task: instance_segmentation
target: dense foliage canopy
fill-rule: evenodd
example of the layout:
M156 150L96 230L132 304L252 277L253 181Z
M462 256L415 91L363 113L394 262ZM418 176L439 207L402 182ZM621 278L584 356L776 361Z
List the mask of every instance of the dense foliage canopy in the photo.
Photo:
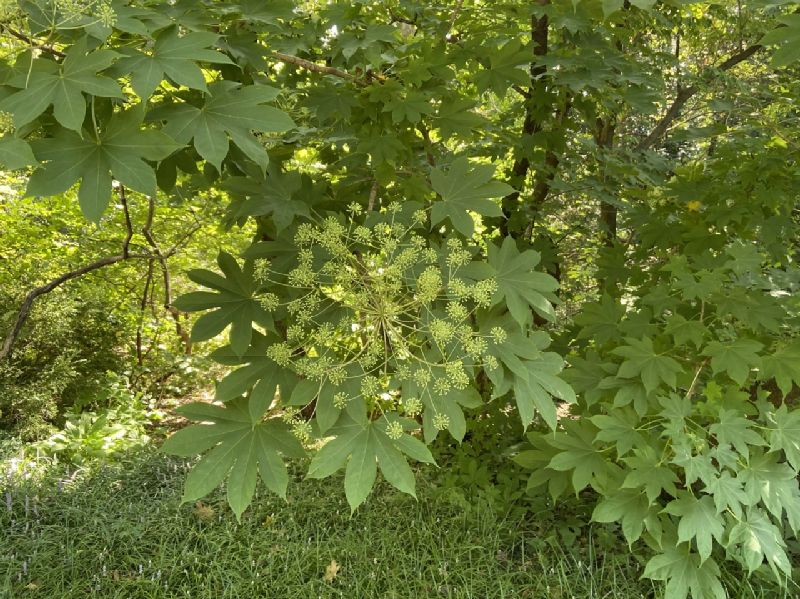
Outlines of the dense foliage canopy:
M212 340L228 330L228 342L211 356L232 369L216 386L216 404L192 403L179 412L197 423L172 435L163 449L181 456L203 455L186 480L185 500L198 500L225 480L229 503L238 517L251 503L259 478L274 493L285 494L288 478L284 458L312 456L307 476L324 478L344 468L344 489L353 511L367 499L378 473L397 489L414 495L413 462L434 463L429 445L444 433L462 443L492 408L515 412L528 438L513 459L531 471L529 490L557 497L573 492L595 503L594 521L619 523L627 543L650 554L644 576L665 581L667 597L725 597L717 563L724 558L782 580L792 575L786 544L800 531L800 412L794 406L800 381L797 244L800 19L792 1L703 2L679 0L397 1L371 2L24 0L0 2L4 57L0 65L0 109L4 116L0 164L28 174L25 195L45 198L74 190L84 217L128 236L114 262L164 259L183 233L166 228L167 245L155 242L151 228L155 209L194 211L197 199L230 230L243 227L253 241L241 254L220 251L216 270L194 269L188 275L201 289L165 301L173 313L197 312L190 341ZM132 248L131 205L147 216L141 252ZM13 352L13 332L2 356Z

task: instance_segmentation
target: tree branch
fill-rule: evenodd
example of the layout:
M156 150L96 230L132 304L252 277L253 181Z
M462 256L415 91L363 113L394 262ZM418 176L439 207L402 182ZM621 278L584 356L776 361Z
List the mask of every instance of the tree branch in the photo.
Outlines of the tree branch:
M360 86L368 86L368 82L342 70L336 68L323 65L304 59L295 56L284 54L279 52L271 51L269 56L287 64L292 64L310 71L335 76L352 82Z
M118 195L123 208L126 231L126 236L123 241L122 254L126 259L129 255L129 248L133 235L132 221L131 220L126 194L124 186L120 183L118 189Z
M680 114L683 108L690 98L694 96L700 89L696 84L685 88L680 88L673 102L665 114L649 134L636 145L635 150L642 151L649 149L654 144L664 135L671 124ZM740 63L746 60L764 48L765 47L759 44L755 44L731 56L714 68L719 71L728 71Z
M149 255L131 254L127 256L120 254L113 256L108 256L64 274L46 284L31 290L25 297L19 310L13 327L6 337L0 352L0 361L10 357L15 342L19 335L32 307L34 301L40 296L48 293L64 283L101 268L132 258L147 258Z
M167 257L160 248L153 235L151 230L155 212L155 203L153 197L148 197L148 212L145 225L142 229L142 233L153 251L161 269L164 289L164 302L163 307L170 315L174 321L176 333L182 341L184 346L184 351L187 355L191 354L192 348L191 338L180 322L180 312L173 306L172 301L171 278L167 262Z
M43 44L40 44L28 36L10 27L6 24L0 24L0 31L4 31L13 37L24 42L32 48L38 49L60 58L65 58L65 53Z

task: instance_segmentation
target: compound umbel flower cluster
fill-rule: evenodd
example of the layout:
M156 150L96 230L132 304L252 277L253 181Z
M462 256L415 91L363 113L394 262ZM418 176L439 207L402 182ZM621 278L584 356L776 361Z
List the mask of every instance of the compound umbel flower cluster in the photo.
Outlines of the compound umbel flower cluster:
M283 339L271 345L266 353L279 365L324 388L334 389L332 402L337 409L345 409L352 400L363 400L372 417L392 412L412 417L424 410L426 397L441 396L471 385L480 367L496 368L496 358L486 353L492 343L503 343L504 330L479 331L475 312L490 305L498 284L491 278L474 280L460 273L479 250L454 237L434 242L415 232L426 224L426 212L419 211L405 224L395 217L401 209L395 205L366 227L354 210L346 220L330 217L315 225L306 223L298 227L293 240L299 250L292 269L279 273L267 259L256 262L255 275L259 282L261 306L268 311L286 315L289 323ZM437 429L447 428L448 420L444 414L432 414ZM411 396L401 390L411 387L416 391Z

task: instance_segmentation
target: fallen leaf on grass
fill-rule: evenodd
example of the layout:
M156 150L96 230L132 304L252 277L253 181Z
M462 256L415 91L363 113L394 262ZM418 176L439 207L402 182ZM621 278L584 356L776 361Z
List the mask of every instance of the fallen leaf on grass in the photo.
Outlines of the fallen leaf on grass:
M205 504L200 501L196 501L194 512L197 518L203 521L210 521L214 518L215 514L214 509L210 506Z
M338 563L333 559L327 567L326 565L325 573L323 577L324 581L330 583L334 581L337 578L340 567Z

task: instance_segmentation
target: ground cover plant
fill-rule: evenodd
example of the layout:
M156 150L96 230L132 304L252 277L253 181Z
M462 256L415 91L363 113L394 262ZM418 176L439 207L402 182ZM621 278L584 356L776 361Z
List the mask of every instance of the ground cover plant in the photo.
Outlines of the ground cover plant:
M163 452L196 461L186 476L181 501L194 505L221 486L238 522L265 504L263 489L286 498L293 469L305 464L305 479L341 479L351 515L365 512L378 480L417 498L417 468L458 469L448 457L459 442L487 460L505 459L528 471L492 480L503 495L521 495L522 480L533 502L572 495L590 507L593 522L612 525L667 598L722 598L733 592L725 572L743 572L761 584L791 589L800 522L800 447L797 232L800 22L796 3L580 0L528 2L279 2L27 0L0 4L3 43L0 67L0 109L4 116L0 163L12 174L11 197L76 199L90 231L112 231L117 250L88 258L13 299L0 365L19 360L31 306L53 291L109 268L147 265L141 315L159 285L162 312L184 354L203 341L219 368L212 402L185 402L175 412L193 422L164 441ZM197 233L206 243L186 282L173 293L171 264ZM143 367L142 318L127 357ZM14 422L26 417L25 401L2 399ZM85 440L107 421L84 415ZM75 372L66 366L49 377L60 383ZM29 406L56 405L46 395Z
M0 555L0 592L10 597L119 597L132 598L191 597L198 599L249 597L452 597L606 597L623 599L661 597L655 583L640 579L643 561L629 554L612 532L588 524L588 507L561 508L558 518L531 519L526 509L495 509L480 497L481 485L459 485L474 498L468 507L454 501L438 477L420 476L417 501L383 484L353 519L346 501L338 491L342 480L302 481L302 471L292 471L287 503L273 495L260 495L255 509L247 511L240 524L225 506L225 494L217 491L200 503L179 505L188 465L184 460L165 457L151 450L129 454L116 463L80 469L38 465L32 478L5 487L12 500L0 513L5 536ZM789 599L797 588L782 589L763 580L740 581L740 571L723 572L731 596L740 599Z

